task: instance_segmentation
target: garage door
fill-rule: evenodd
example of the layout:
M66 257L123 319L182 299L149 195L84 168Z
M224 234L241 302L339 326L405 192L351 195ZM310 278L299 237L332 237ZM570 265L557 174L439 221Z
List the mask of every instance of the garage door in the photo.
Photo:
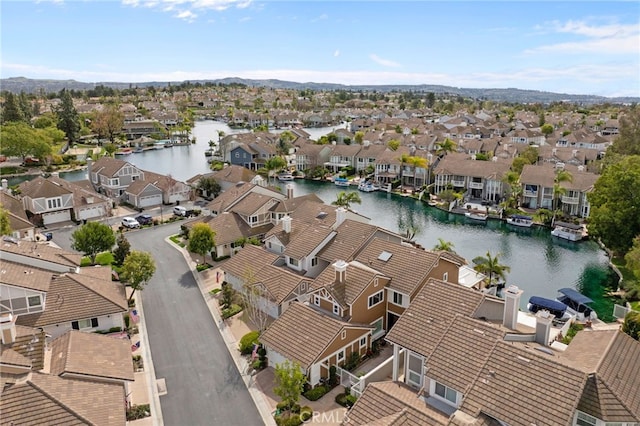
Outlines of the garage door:
M103 206L92 206L94 207L90 207L82 209L78 211L78 218L79 220L96 218L101 217L105 215Z
M279 364L283 364L287 359L279 353L275 351L268 348L267 347L267 351L268 363L270 367L274 367Z
M43 213L42 216L44 225L47 225L71 220L70 210L64 210L62 211L53 212L47 213Z
M154 196L149 196L141 197L140 199L140 203L139 207L147 207L159 205L162 203L162 196L160 195L152 195Z

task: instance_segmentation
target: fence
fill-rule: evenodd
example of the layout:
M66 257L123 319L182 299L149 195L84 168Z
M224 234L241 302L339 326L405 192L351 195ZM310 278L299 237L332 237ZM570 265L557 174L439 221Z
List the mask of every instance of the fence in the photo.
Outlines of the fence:
M617 319L624 319L627 313L631 311L631 309L627 307L615 304L614 307L613 312L613 316Z
M340 380L340 384L345 387L350 387L352 394L359 398L364 390L364 382L361 378L354 375L348 371L340 367L336 367L336 372Z

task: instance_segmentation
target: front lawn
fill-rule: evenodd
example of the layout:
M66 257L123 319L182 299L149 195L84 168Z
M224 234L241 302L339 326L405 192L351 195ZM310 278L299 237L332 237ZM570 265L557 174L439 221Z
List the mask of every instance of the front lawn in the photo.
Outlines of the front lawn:
M114 262L114 258L112 252L101 252L96 257L96 264L104 266L110 265ZM91 265L91 261L89 256L86 256L81 259L81 267L89 266Z

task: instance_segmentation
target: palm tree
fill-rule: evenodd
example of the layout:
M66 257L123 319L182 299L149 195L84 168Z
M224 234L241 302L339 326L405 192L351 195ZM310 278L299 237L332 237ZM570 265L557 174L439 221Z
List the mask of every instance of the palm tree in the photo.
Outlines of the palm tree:
M573 178L572 174L568 170L560 169L556 171L554 180L553 193L553 212L552 225L554 224L559 206L560 197L566 193L566 189L561 184L564 182L572 182Z
M333 205L346 208L346 209L350 209L351 204L354 203L361 204L361 199L358 193L353 191L342 191L337 194L337 199L331 204Z
M520 177L519 173L512 171L507 172L503 178L503 182L509 185L510 189L510 192L508 200L506 200L506 207L517 208L518 206L519 197L522 192L522 188L519 181Z
M484 257L480 256L473 259L472 261L475 265L474 270L488 276L488 285L498 284L500 280L505 281L505 277L508 272L510 272L510 267L499 263L499 253L494 256L488 251Z
M401 164L400 173L400 192L402 192L404 182L403 181L403 176L404 164L409 162L411 157L408 154L404 153L397 159L399 160Z
M418 156L413 156L409 158L409 162L413 168L414 174L414 191L416 187L416 178L417 168L420 168L426 170L428 167L428 162L425 158ZM425 180L424 178L423 181Z
M286 161L282 157L278 156L274 156L265 162L264 166L267 171L268 177L268 182L274 171L279 171L286 167Z
M457 144L453 141L448 138L445 138L444 142L436 143L436 154L441 157L445 155L449 152L454 152L457 148Z
M444 239L440 238L438 238L438 242L433 248L434 251L444 251L454 253L456 252L453 249L454 245L453 243L449 241L445 241Z

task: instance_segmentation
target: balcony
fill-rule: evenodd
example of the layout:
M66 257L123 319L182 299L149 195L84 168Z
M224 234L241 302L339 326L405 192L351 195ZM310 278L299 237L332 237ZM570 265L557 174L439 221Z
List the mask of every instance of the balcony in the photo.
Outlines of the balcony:
M529 190L525 190L524 192L524 196L527 197L536 197L537 199L538 193L537 189L536 191Z
M469 189L483 189L483 183L481 182L470 182L468 186Z
M452 180L451 183L454 187L464 187L465 185L465 184L464 180Z
M562 203L565 204L570 204L575 205L579 204L579 197L576 197L564 196L564 194L561 198Z

